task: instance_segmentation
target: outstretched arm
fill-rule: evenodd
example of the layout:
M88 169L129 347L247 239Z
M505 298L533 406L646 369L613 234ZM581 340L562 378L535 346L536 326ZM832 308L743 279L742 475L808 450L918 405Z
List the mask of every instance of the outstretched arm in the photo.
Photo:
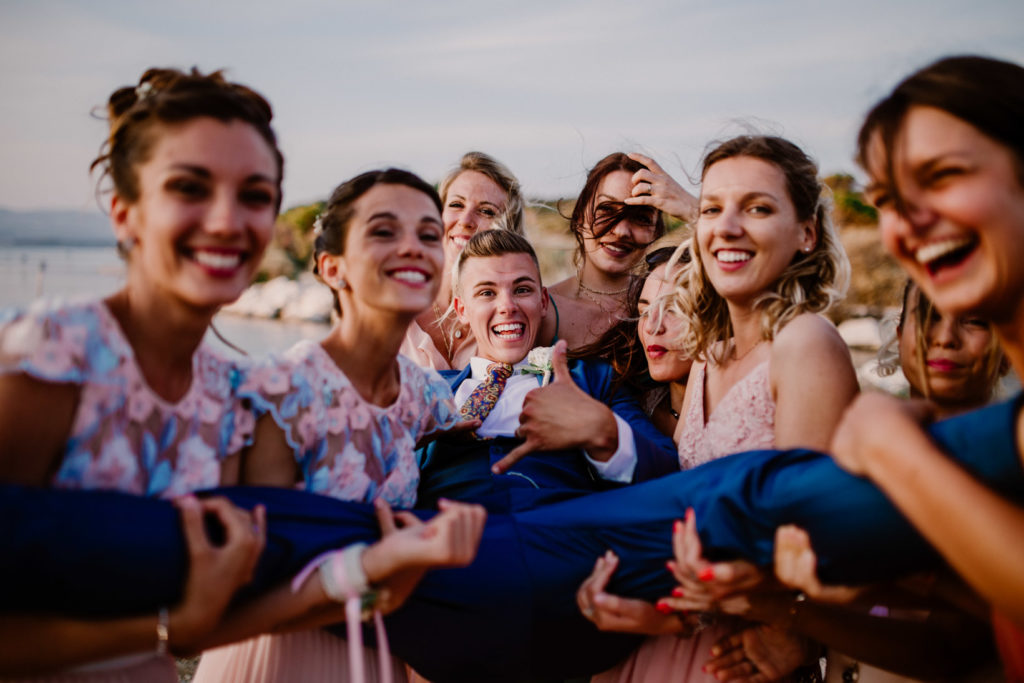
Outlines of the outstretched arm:
M808 600L789 603L788 620L794 627L845 654L873 665L905 675L929 679L965 672L990 652L988 625L971 613L947 600L938 589L946 584L941 577L929 576L923 581L880 584L876 586L856 588L823 585L817 577L816 558L807 534L797 527L785 526L777 530L775 549L775 572L781 583L804 592ZM889 605L888 615L877 615L868 609L876 605ZM912 583L915 590L906 588Z
M925 415L920 409L879 394L866 394L858 399L846 414L833 442L832 451L838 463L853 473L866 476L878 485L907 518L965 580L998 610L1020 625L1024 625L1024 544L1019 542L1024 536L1024 509L1008 501L977 480L937 449L921 427ZM1024 451L1024 413L1018 413L1016 421L1018 455Z
M376 506L384 537L366 549L360 559L367 581L381 592L379 607L384 613L397 609L411 593L425 572L430 568L464 566L474 559L487 515L481 506L441 500L439 514L424 523L410 513L398 512L398 526L388 505L381 500ZM259 597L232 610L202 644L203 649L241 640L261 633L291 631L331 625L345 620L345 605L327 593L318 575L314 573L297 588L284 584Z

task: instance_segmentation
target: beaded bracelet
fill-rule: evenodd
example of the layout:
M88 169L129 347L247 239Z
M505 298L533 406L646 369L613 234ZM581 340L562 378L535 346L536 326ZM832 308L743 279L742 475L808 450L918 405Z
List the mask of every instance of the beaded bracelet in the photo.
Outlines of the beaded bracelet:
M315 569L320 576L321 585L326 594L334 600L345 604L350 676L351 683L365 683L365 665L363 659L361 621L372 616L375 624L381 683L392 683L392 674L389 647L381 613L376 608L380 594L371 587L362 566L362 555L367 547L365 543L355 543L341 550L331 551L316 558L292 580L292 590L296 592Z

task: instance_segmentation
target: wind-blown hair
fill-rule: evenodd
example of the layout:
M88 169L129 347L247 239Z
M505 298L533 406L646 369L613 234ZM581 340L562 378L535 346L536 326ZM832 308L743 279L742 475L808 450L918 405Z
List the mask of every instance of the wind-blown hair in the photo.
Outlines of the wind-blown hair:
M439 185L438 190L442 203L446 204L448 190L456 178L464 172L471 171L482 173L498 185L506 194L505 210L497 218L494 224L497 228L504 229L519 235L524 235L524 201L519 181L507 166L483 152L472 151L464 154L458 165L447 174Z
M607 207L598 215L597 191L604 177L615 171L624 171L633 174L648 167L618 151L608 155L597 162L593 168L589 171L584 185L569 217L570 229L577 243L577 249L573 256L574 264L579 267L585 257L584 238L590 236L597 238L603 237L620 222L628 218L635 220L652 220L655 241L665 233L665 224L662 212L652 207L618 204ZM649 246L645 244L641 248Z
M780 137L742 135L715 146L704 158L701 175L702 181L711 165L730 158L749 157L772 163L783 173L789 198L793 204L797 221L812 221L816 242L809 254L798 251L776 282L754 302L761 315L761 337L771 341L787 323L802 313L823 313L845 296L850 277L850 264L831 219L831 204L827 189L819 179L816 163L793 143ZM676 306L689 323L690 332L685 341L684 352L688 357L722 363L733 350L728 342L734 335L726 301L713 287L707 275L695 230L690 242L692 266L677 277Z
M677 267L685 270L690 260L689 247L677 243L659 247L656 241L639 265L626 293L627 314L596 340L568 353L570 358L596 358L609 363L614 371L614 387L622 386L638 397L656 386L648 373L647 357L639 336L639 302L646 280L654 270L661 266L667 266L667 272L674 272ZM652 315L662 315L664 307L671 302L652 302Z

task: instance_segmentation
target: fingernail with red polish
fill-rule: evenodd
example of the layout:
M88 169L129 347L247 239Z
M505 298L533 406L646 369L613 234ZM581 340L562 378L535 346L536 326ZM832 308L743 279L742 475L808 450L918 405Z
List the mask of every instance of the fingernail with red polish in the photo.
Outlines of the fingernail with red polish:
M679 520L675 520L673 527L674 534L675 533L679 533L681 530L683 525L681 521Z
M659 601L655 606L658 611L663 614L671 614L673 610L668 604L663 601Z
M707 567L702 569L698 575L698 579L702 581L710 581L715 578L714 569L711 567Z
M680 598L684 597L684 593L681 587L676 587L671 591L672 596L679 598Z

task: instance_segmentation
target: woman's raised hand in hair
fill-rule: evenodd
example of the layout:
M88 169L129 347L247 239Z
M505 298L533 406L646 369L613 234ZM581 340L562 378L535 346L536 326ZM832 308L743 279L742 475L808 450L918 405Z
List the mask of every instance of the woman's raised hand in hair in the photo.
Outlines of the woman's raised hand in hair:
M635 172L632 177L633 186L631 196L625 199L625 203L631 205L651 206L665 213L691 223L697 218L698 200L677 182L656 162L651 158L639 153L630 153L628 157L648 167Z

